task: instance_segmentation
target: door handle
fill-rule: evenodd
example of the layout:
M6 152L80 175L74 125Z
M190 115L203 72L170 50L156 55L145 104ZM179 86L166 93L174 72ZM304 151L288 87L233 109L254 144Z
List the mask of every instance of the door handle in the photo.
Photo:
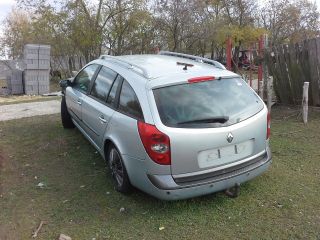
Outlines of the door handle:
M103 122L104 123L108 122L107 121L104 117L103 115L99 117L99 120Z
M77 102L78 105L81 105L82 103L80 99L78 99Z

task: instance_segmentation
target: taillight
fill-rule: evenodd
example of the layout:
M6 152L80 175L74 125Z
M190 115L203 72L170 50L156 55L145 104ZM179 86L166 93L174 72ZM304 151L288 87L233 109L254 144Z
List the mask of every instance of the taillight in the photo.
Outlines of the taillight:
M170 165L171 163L170 145L170 141L169 137L160 131L153 125L147 124L143 122L138 121L138 128L139 134L145 149L151 159L155 162L162 165Z
M215 80L215 77L213 76L200 76L202 77L197 77L188 79L188 82L191 83L195 83L199 82L210 81Z
M267 118L267 130L266 139L269 139L270 138L271 130L271 117L269 112L268 111Z

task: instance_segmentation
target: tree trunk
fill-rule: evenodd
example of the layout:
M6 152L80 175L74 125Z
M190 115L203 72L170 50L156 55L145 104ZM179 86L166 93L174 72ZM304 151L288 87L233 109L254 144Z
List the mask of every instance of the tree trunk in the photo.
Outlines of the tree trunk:
M235 73L236 72L238 71L239 55L241 43L240 41L239 44L239 45L234 48L233 58L232 58L233 60L232 69Z
M212 41L210 47L210 53L211 53L210 57L213 61L214 57L214 41Z

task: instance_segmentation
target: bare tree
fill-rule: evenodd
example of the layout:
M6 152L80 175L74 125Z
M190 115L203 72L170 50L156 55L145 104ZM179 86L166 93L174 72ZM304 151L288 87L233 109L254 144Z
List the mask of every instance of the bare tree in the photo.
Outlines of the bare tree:
M304 39L319 36L320 23L319 22L319 12L315 4L310 1L302 0L293 1L287 0L269 0L265 6L261 9L260 13L260 17L263 27L267 29L270 33L271 41L274 44L279 44L287 42L298 42Z

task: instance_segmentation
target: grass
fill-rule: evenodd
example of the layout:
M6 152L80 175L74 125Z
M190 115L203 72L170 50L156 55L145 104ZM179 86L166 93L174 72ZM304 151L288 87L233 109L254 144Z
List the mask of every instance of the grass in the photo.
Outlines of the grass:
M297 120L295 110L280 107L273 109L272 136L273 165L265 174L249 182L242 185L240 196L235 199L228 198L224 194L219 193L187 200L172 202L166 202L155 199L137 190L129 195L123 195L115 191L112 186L111 178L106 176L103 160L77 130L65 130L61 127L59 115L36 117L4 122L0 122L0 165L3 169L0 173L0 239L30 239L33 231L43 219L48 222L41 230L37 239L56 239L61 232L75 239L251 239L320 239L320 193L319 189L320 169L320 112L313 111L307 127ZM44 183L44 188L36 187L39 182ZM123 207L124 213L118 210ZM160 232L159 227L165 227Z

